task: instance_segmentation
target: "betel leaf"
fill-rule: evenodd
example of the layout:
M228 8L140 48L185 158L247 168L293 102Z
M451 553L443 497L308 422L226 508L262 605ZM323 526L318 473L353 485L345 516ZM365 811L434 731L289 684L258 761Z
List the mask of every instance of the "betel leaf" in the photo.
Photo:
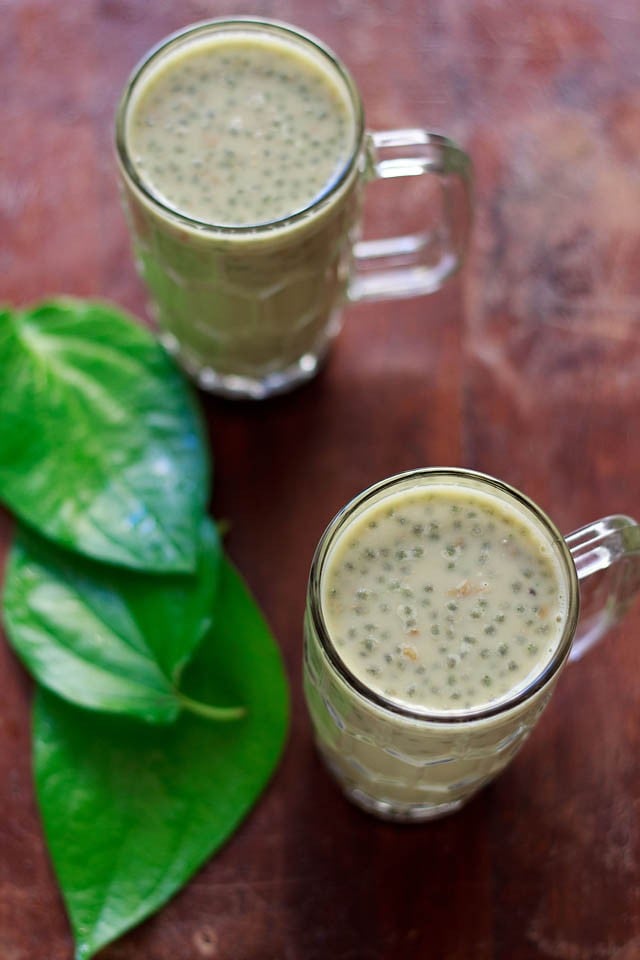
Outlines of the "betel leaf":
M210 625L217 591L221 560L221 547L215 526L207 519L202 521L197 570L193 575L153 575L110 567L64 550L25 529L18 530L9 558L4 587L4 618L10 643L37 680L67 700L95 710L124 713L155 723L172 722L183 707L208 711L210 707L193 704L176 689L180 673Z
M148 331L111 305L63 298L24 312L0 312L0 364L4 386L0 394L0 499L25 522L59 544L104 561L148 571L192 571L196 561L194 546L209 492L209 468L201 421L194 398L180 373Z
M122 718L83 712L41 689L34 710L34 743L36 788L48 845L76 938L76 960L84 960L164 904L236 828L264 787L280 755L286 731L288 711L287 685L279 653L268 628L235 568L223 560L216 621L184 675L190 693L199 700L224 703L243 702L248 706L245 718L223 725L184 712L173 726L158 729Z

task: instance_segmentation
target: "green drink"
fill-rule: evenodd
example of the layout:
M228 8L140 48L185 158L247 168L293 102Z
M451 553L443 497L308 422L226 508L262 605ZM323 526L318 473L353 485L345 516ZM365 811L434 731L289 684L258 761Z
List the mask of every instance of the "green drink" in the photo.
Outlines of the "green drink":
M380 289L380 278L370 273L367 287L358 294L351 280L362 189L367 177L379 174L372 138L365 134L361 99L346 69L317 41L283 25L250 19L199 24L164 41L137 67L124 94L117 117L117 148L125 199L138 267L151 295L152 307L164 342L201 386L227 395L261 397L290 388L314 374L339 326L346 296L411 296L420 290L393 275L393 289ZM439 261L422 282L425 290L437 287L461 259L439 241ZM462 152L439 137L428 141L444 157L467 160ZM466 170L446 171L446 176L462 182L467 200ZM464 245L462 234L452 244Z
M325 761L348 797L370 812L387 819L426 820L456 811L506 767L525 741L548 702L563 667L569 659L579 658L624 612L640 588L640 528L630 517L614 516L599 520L564 538L535 503L500 480L459 468L418 469L381 482L360 494L332 520L320 541L311 567L305 619L304 686L317 743ZM598 584L578 626L578 581Z

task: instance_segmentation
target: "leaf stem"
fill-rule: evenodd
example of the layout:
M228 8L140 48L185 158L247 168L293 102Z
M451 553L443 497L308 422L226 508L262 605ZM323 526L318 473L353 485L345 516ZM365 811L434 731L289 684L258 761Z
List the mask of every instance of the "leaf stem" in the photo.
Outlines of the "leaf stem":
M189 697L177 689L175 693L181 704L185 709L199 716L212 720L226 722L240 719L246 715L246 708L242 706L224 707L216 706L200 702Z

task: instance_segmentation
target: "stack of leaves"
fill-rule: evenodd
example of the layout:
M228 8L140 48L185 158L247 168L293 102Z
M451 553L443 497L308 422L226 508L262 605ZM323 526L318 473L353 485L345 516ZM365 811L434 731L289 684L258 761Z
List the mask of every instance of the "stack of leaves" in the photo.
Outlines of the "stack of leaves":
M5 576L4 621L11 644L38 684L33 717L33 751L36 787L47 843L68 910L76 942L76 960L84 960L162 905L228 837L256 800L278 761L286 732L288 697L280 656L268 628L239 575L223 553L215 525L204 515L212 481L209 456L197 404L184 380L150 334L125 315L104 304L61 299L26 312L0 312L0 358L4 387L0 399L0 498L19 521Z

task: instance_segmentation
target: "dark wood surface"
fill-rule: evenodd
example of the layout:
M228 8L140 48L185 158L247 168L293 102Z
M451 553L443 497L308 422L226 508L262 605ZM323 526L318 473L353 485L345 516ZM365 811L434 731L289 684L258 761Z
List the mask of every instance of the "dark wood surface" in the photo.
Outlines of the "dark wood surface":
M460 814L429 826L399 827L378 823L344 802L315 755L300 688L301 627L307 571L316 541L330 517L346 500L372 481L416 465L460 464L502 476L535 498L566 532L610 511L640 515L640 5L630 0L338 0L312 4L305 0L249 1L239 11L285 19L321 36L347 61L362 89L371 128L422 125L443 129L471 150L477 171L476 226L468 268L445 291L425 299L352 308L328 366L314 383L287 397L257 406L203 398L218 467L213 510L231 521L229 547L266 611L284 651L293 691L293 721L286 755L265 797L232 840L163 911L100 955L108 960L638 960L640 952L640 608L605 643L566 672L542 722L509 770ZM0 0L0 297L17 306L57 293L107 297L144 316L144 294L133 269L115 182L110 123L118 94L134 62L163 35L194 20L239 12L230 2L147 0ZM30 683L4 643L0 647L0 957L4 960L71 960L71 939L42 839L31 786L28 721ZM372 190L372 230L397 231L397 193ZM0 533L6 547L11 527L3 516Z

